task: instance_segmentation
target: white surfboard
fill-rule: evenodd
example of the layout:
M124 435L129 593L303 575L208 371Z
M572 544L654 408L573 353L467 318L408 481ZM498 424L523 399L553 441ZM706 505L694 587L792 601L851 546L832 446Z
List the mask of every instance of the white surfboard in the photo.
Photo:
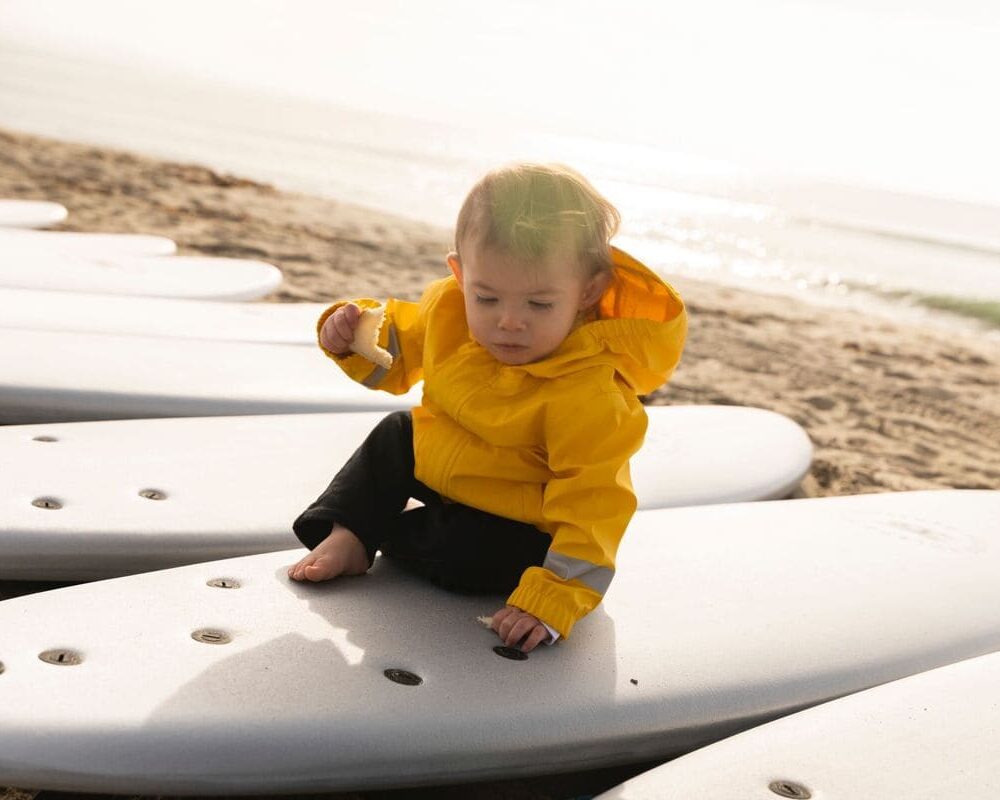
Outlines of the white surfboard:
M90 256L118 255L123 256L156 256L171 255L176 252L176 244L169 238L154 235L22 230L2 228L0 232L0 257L3 261L25 251L56 253L61 255Z
M328 303L257 303L189 300L130 296L0 288L0 327L35 330L95 333L286 344L316 345L316 323Z
M941 800L945 798L994 798L1000 795L1000 653L992 653L902 679L786 717L706 747L646 773L600 795L599 800L732 800L776 800L781 797L822 800L882 800L893 797L911 800Z
M285 549L299 545L290 528L292 520L318 495L385 413L347 413L280 416L141 420L0 427L0 579L90 580L226 557ZM718 406L649 407L650 423L644 447L632 461L633 482L641 508L748 501L786 496L795 489L810 467L812 447L804 431L789 418L762 409Z
M250 260L192 256L77 256L24 251L19 255L0 254L0 287L68 292L80 292L209 300L253 300L268 294L281 284L281 271L269 263Z
M0 327L0 424L163 417L301 413L409 408L419 403L420 387L401 397L369 390L350 380L316 348L263 344L14 330Z
M290 793L466 781L586 768L677 754L819 702L1000 648L1000 492L940 491L738 504L638 512L620 548L617 574L601 606L579 624L569 639L515 662L496 654L497 637L475 620L500 606L503 598L451 595L402 573L382 558L368 575L315 585L290 582L285 571L304 551L299 549L200 564L20 597L0 602L0 784L93 792L223 794Z
M66 219L68 214L67 209L59 203L43 201L33 201L10 199L0 199L0 227L29 228L42 228L60 223Z

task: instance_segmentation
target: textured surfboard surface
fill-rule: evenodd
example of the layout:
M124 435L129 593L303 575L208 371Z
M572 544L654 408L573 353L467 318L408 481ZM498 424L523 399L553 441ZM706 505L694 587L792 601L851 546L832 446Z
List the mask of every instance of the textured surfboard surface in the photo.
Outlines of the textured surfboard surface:
M368 575L315 585L291 583L285 573L302 549L201 564L46 592L0 602L0 785L127 793L247 794L433 784L567 770L677 755L797 710L885 682L993 651L999 647L1000 491L940 491L751 503L639 512L620 549L616 576L603 604L558 645L535 650L524 662L505 659L493 651L498 639L475 619L496 609L503 598L450 595L400 572L383 558Z

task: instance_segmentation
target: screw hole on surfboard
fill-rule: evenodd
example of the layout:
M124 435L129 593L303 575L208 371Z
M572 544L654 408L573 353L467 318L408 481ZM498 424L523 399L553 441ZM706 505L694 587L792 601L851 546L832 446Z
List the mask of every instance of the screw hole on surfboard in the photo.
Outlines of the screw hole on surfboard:
M775 781L769 784L769 789L775 794L781 797L788 798L794 798L797 800L808 800L812 797L811 792L802 785L788 781Z
M144 489L139 492L139 495L147 499L156 500L161 500L166 499L167 495L161 491L153 489Z
M218 578L207 581L207 585L214 588L218 588L231 589L240 588L241 584L237 580L228 578Z
M518 648L497 645L493 648L494 652L501 657L512 660L521 661L527 660L529 656Z
M81 654L76 651L68 649L54 649L41 652L38 657L43 662L55 665L64 666L78 665L83 662L83 658Z
M60 509L63 507L61 502L51 497L40 497L32 501L32 505L38 508L56 510Z
M383 674L388 679L396 683L409 686L416 686L422 684L422 678L414 673L400 669L386 669Z
M49 443L58 441L57 437L43 435L39 436L33 437L33 441Z
M191 634L191 637L198 642L209 644L226 644L232 642L232 637L225 632L217 629L198 629Z

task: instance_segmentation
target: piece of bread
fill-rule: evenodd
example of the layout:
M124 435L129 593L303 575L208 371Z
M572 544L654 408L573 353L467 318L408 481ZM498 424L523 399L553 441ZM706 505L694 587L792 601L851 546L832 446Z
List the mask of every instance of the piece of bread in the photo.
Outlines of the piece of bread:
M389 352L378 345L379 335L385 316L385 308L383 304L375 308L364 309L354 332L354 339L350 347L352 351L368 359L377 365L386 369L392 368L393 358Z

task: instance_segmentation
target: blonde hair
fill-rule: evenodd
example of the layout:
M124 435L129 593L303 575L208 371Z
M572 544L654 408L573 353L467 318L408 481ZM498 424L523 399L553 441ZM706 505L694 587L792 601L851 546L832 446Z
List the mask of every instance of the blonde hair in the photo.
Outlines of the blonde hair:
M591 276L613 270L609 241L620 225L620 213L586 179L571 168L558 164L515 163L490 171L472 187L458 215L455 236L455 250L461 260L462 243L499 250L525 260L538 261L567 247Z

